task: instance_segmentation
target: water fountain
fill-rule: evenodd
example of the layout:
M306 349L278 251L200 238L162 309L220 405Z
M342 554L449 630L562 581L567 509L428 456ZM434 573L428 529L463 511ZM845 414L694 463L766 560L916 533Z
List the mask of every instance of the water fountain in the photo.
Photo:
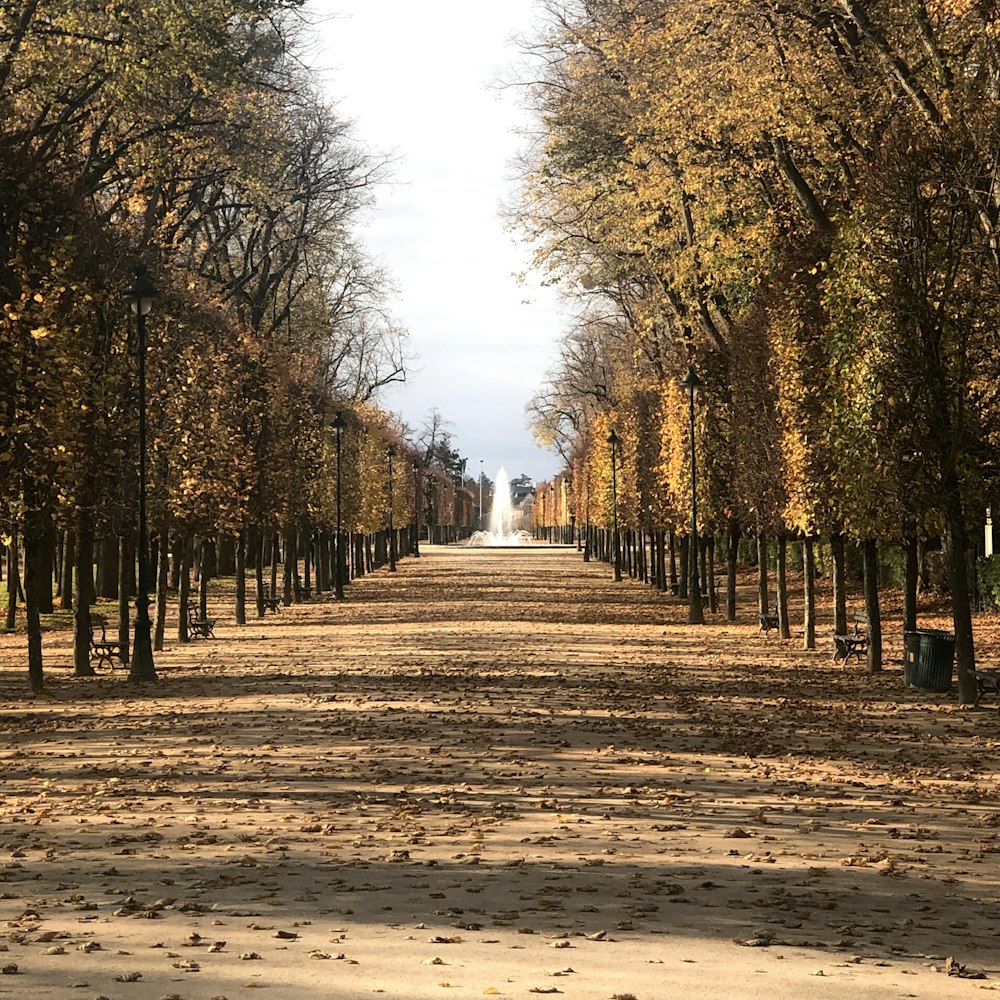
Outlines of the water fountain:
M518 546L532 543L531 534L524 530L513 530L516 515L512 506L509 479L505 470L502 466L497 473L489 520L489 529L485 531L477 531L470 537L468 544L473 546L492 547Z

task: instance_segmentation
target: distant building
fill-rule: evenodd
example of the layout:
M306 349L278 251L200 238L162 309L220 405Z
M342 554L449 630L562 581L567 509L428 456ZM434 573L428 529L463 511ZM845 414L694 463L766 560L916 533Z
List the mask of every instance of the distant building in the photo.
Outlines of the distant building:
M515 507L522 504L527 497L534 497L536 490L534 480L530 477L523 475L511 480L510 479L511 500Z
M511 501L515 518L520 528L529 530L533 522L533 508L536 491L534 480L530 477L522 475L510 481Z

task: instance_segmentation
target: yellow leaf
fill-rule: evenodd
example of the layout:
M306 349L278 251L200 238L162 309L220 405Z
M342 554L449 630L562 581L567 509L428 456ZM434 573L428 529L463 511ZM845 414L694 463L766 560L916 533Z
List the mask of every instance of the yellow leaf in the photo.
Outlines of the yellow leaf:
M31 337L37 341L46 338L49 334L48 327L42 326L31 330Z

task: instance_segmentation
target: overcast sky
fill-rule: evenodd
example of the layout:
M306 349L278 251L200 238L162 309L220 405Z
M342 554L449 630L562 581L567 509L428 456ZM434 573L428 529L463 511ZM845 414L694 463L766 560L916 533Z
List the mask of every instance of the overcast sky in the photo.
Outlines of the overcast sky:
M378 193L378 205L364 233L369 248L384 261L400 290L392 305L398 321L410 331L410 349L418 356L406 386L388 391L383 403L416 429L435 405L446 419L471 476L477 475L480 458L490 479L502 463L511 477L523 472L541 480L559 470L556 455L537 449L526 426L524 407L539 386L561 328L555 294L533 283L520 286L515 275L527 269L529 253L506 229L498 208L513 193L513 161L523 142L515 129L526 122L515 95L494 86L519 58L512 37L531 28L533 0L311 0L310 9L324 17L316 59L326 90L345 116L354 119L358 136L374 150L395 155L392 184Z

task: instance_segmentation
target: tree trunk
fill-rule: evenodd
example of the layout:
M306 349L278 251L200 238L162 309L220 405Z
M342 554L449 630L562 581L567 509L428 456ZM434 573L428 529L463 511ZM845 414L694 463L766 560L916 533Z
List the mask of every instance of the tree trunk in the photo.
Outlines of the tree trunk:
M75 534L70 528L63 532L62 549L62 577L60 589L60 609L65 610L71 610L73 606L73 585L75 561Z
M52 614L54 610L53 566L55 561L56 533L50 508L37 511L37 544L36 579L35 583L37 605L39 614Z
M32 492L25 488L26 513L23 536L24 552L24 582L28 653L28 678L31 691L37 693L43 690L44 683L39 599L45 595L44 576L49 578L49 597L51 597L51 549L45 542L46 532L43 513L34 508Z
M834 635L846 635L848 631L846 595L846 573L845 542L844 535L840 532L832 532L830 539L833 563Z
M234 576L236 571L236 548L237 538L234 536L220 535L215 546L216 552L215 565L216 575L222 577Z
M153 651L163 650L167 605L167 601L169 554L169 532L165 529L161 529L158 540L158 547L154 627L153 638Z
M815 586L816 576L814 538L808 534L802 541L802 550L804 585L804 649L810 650L816 648L816 603Z
M708 571L706 581L708 590L709 604L710 612L714 614L718 612L718 597L716 585L715 540L714 534L707 539Z
M669 575L669 586L671 594L678 596L682 596L679 592L679 585L677 569L677 552L676 535L675 531L672 527L668 533ZM684 565L688 565L685 560Z
M903 619L903 628L904 632L917 630L917 594L919 575L918 552L918 545L916 537L911 535L906 537L903 544L904 556Z
M237 624L246 625L246 531L241 531L235 538L234 560L235 566L235 615Z
M128 666L130 661L129 595L131 549L128 539L122 535L119 539L118 577L118 640L121 650L123 666Z
M680 574L678 584L678 596L682 599L688 598L688 581L690 562L690 541L688 535L682 535L679 540L680 570Z
M302 585L305 590L311 592L312 590L312 571L311 560L313 548L312 541L313 536L311 530L303 530L300 534L304 549L303 580Z
M93 534L90 511L80 508L78 512L77 519L75 555L76 576L75 583L76 601L74 619L74 675L79 676L93 676L95 672L90 662L90 609L94 601L93 562Z
M260 537L255 537L254 551L255 555L255 581L257 618L263 618L265 614L264 593L264 547L266 542L261 532Z
M214 548L207 539L202 539L200 545L201 554L198 581L199 581L199 591L198 604L199 618L203 621L207 618L208 614L207 604L208 586L212 573L212 561L209 557ZM184 612L186 616L186 606Z
M976 667L968 570L968 540L957 479L952 483L947 482L945 512L950 540L948 556L955 644L955 664L957 669L960 704L971 704L976 700L977 688L974 673Z
M119 548L117 536L105 536L100 539L98 547L97 578L96 585L97 595L108 600L117 599L118 581L118 568L117 564Z
M279 544L279 540L276 533L270 534L270 591L272 598L276 598L278 593L277 582L277 570L280 557Z
M767 541L764 533L758 532L756 537L757 545L758 580L758 597L759 613L764 614L769 613L769 602L767 556Z
M19 584L19 549L17 535L14 533L7 548L7 596L6 627L7 631L13 631L16 625L16 620Z
M294 580L296 568L297 556L295 540L296 534L294 530L286 529L283 534L284 546L284 557L282 587L282 604L285 608L291 605L294 597Z
M737 597L736 593L737 579L737 569L741 531L738 520L730 519L729 524L727 558L727 597L726 620L735 623L737 614Z
M780 532L777 539L777 562L776 567L777 605L779 632L782 639L789 639L791 635L788 611L787 578L786 574L787 566L787 537L784 532Z
M176 547L175 558L177 562L178 580L178 642L184 644L190 641L187 610L190 603L190 578L193 544L193 540L186 532L179 536Z
M881 672L883 665L883 656L878 583L878 547L875 539L865 539L863 546L863 557L865 604L868 623L868 634L869 638L867 663L869 673Z

